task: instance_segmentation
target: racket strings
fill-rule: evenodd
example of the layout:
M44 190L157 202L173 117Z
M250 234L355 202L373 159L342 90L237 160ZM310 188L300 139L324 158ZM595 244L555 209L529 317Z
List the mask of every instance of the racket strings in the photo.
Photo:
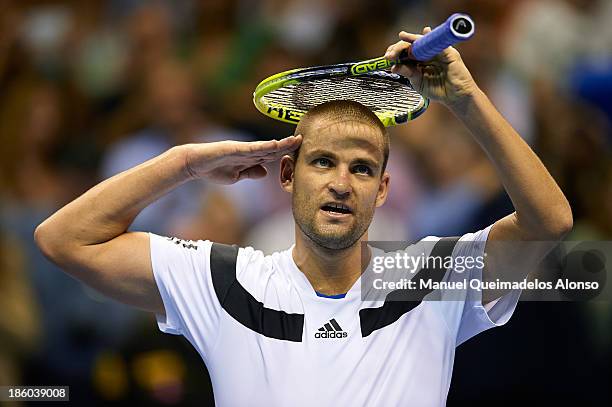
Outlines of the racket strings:
M315 79L300 83L285 86L269 93L264 96L266 103L274 103L295 110L307 111L317 105L333 100L354 100L366 106L375 112L388 112L407 113L412 112L422 106L423 97L408 85L374 76L365 76Z

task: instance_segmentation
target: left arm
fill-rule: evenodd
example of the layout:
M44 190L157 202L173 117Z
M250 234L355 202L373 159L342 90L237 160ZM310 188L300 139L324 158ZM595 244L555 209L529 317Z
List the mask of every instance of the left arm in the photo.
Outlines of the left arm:
M503 281L516 281L526 277L529 271L534 268L550 249L570 231L573 223L571 209L567 200L558 186L538 157L496 109L483 92L479 89L456 49L449 47L431 61L424 63L411 63L394 67L394 71L408 77L414 87L424 95L445 105L464 123L490 159L514 206L515 212L495 222L489 235L483 279L493 281L497 278ZM411 43L417 39L418 35L403 32L399 35L401 40L387 49L386 58L395 59L403 49L409 49ZM499 297L500 293L483 290L483 304ZM494 242L513 242L502 247ZM547 241L551 244L538 244L533 241ZM430 31L428 26L423 33Z

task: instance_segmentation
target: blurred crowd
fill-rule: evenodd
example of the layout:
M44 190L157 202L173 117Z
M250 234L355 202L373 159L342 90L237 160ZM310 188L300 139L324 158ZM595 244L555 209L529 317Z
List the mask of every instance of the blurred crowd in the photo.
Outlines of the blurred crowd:
M127 401L167 404L212 400L210 385L201 359L185 342L157 333L153 317L112 302L67 276L43 258L33 243L33 229L46 217L96 183L181 143L281 138L292 133L293 127L263 117L252 105L252 93L257 83L267 76L291 68L364 59L381 55L401 30L421 32L423 25L435 25L457 10L471 13L477 25L477 35L457 47L479 85L542 159L572 204L575 224L570 240L612 240L612 23L612 2L605 0L377 0L188 0L158 1L130 0L84 1L0 0L0 384L70 384L72 400ZM608 396L612 335L612 313L609 304L521 304L508 331L492 334L459 352L449 402L547 397L546 392L561 391L561 399L601 400ZM371 240L413 240L428 235L458 235L483 228L512 211L512 206L486 156L453 115L435 104L417 121L392 129L391 192L388 203L376 213ZM278 187L277 166L270 166L268 178L224 187L202 181L184 185L144 210L131 228L166 235L248 245L270 252L286 248L294 238L289 196ZM498 364L509 363L503 378L483 378L481 366L494 354ZM538 380L518 367L537 372L543 346L550 351ZM574 368L582 371L559 379L557 372Z

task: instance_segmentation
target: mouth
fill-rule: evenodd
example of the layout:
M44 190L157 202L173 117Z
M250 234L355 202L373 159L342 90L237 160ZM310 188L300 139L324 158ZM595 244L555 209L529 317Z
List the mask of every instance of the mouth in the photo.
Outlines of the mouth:
M334 202L330 202L321 206L321 211L328 215L332 217L344 217L348 216L352 214L352 209L348 205L340 203Z

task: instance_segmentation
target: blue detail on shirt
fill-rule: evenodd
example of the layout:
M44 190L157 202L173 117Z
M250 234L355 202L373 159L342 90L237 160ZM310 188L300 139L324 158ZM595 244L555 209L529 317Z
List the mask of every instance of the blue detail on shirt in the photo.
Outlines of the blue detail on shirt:
M327 298L336 299L340 299L345 298L346 294L347 293L332 295L328 295L320 293L316 291L315 290L316 295L320 297Z

